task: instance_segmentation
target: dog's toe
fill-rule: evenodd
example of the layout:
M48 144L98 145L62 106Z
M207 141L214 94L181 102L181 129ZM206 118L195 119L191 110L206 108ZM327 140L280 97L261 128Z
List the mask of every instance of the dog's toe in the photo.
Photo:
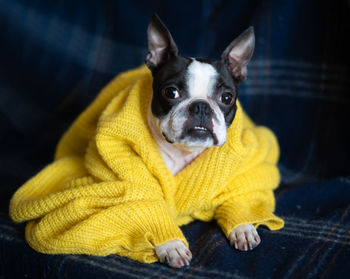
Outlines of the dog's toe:
M250 224L246 224L248 225L243 225L239 226L232 231L229 237L230 243L232 247L234 247L239 250L244 251L252 250L253 249L260 244L261 241L259 236L254 226Z
M251 231L247 231L246 230L245 235L247 242L248 245L250 250L251 250L257 246L257 243L256 243L252 232Z
M239 231L235 234L237 235L238 243L237 245L239 250L243 251L247 251L248 249L248 245L245 233L244 231Z

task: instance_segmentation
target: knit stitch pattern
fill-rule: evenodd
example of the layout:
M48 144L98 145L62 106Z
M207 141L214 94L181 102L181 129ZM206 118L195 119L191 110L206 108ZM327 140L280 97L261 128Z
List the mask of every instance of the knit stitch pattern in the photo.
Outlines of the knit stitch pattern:
M102 90L95 100L77 119L63 136L58 145L54 161L16 191L10 203L10 217L17 222L27 221L25 236L30 246L37 251L50 254L61 253L100 255L118 254L138 261L149 263L157 261L154 247L176 238L189 245L179 227L189 223L195 219L205 221L216 219L226 236L237 226L250 223L256 226L264 225L273 231L282 228L284 224L282 219L274 215L275 202L273 191L280 183L280 174L276 165L279 155L278 143L273 133L268 128L255 126L243 111L239 102L236 116L228 131L226 143L222 146L209 148L175 176L167 168L147 123L147 112L152 95L152 76L147 67L143 66L121 74Z

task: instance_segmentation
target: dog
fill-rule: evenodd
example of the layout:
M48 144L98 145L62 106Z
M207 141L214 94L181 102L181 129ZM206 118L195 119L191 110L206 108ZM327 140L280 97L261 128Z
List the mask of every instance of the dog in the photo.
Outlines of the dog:
M222 54L221 60L213 61L207 59L183 57L178 54L178 49L169 31L157 15L153 15L147 30L148 51L145 63L152 73L153 77L153 95L148 114L148 124L163 156L166 165L174 175L181 171L207 148L223 145L226 140L227 130L234 120L237 107L238 85L247 77L247 65L253 54L255 43L254 28L250 27L229 44ZM192 257L191 253L182 241L174 240L155 247L156 254L160 261L176 268L190 264ZM243 251L248 251L259 245L261 241L256 229L252 224L245 224L234 229L229 236L229 243L236 249Z

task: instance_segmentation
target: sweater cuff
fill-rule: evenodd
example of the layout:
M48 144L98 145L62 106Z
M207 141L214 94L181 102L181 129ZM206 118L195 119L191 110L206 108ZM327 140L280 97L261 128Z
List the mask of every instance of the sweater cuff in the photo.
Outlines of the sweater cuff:
M261 225L265 225L271 230L277 230L283 228L284 224L283 220L275 215L266 205L260 205L242 206L242 204L235 204L231 203L229 204L225 204L222 208L217 210L216 217L217 221L227 238L232 231L232 230L241 225L248 224L253 224L256 228Z

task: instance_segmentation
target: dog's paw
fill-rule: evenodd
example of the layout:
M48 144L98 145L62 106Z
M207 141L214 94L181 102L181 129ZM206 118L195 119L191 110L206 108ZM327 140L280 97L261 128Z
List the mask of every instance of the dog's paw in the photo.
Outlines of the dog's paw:
M189 265L192 258L192 254L190 251L182 241L176 240L172 240L162 245L158 246L155 247L156 254L158 257L161 263L165 263L169 265L171 267L177 268L181 268L182 266Z
M239 226L233 230L232 231L229 236L229 240L232 247L234 247L239 250L244 251L252 250L254 248L260 244L261 240L254 226L250 224L245 224L247 225L243 225Z

